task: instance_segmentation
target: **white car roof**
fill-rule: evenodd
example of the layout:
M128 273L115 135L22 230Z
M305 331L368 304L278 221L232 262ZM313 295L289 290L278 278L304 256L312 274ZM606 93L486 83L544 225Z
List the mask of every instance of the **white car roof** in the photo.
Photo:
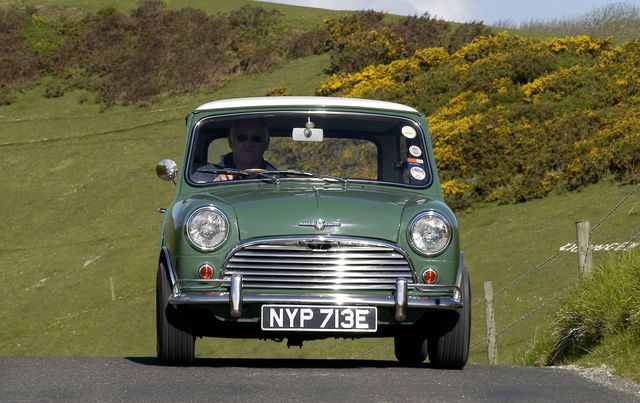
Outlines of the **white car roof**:
M391 102L365 99L332 97L304 96L272 96L270 97L262 97L240 98L219 100L206 103L196 108L196 111L239 108L254 107L283 107L292 106L327 107L342 107L365 108L378 109L394 111L419 113L416 109L405 105Z

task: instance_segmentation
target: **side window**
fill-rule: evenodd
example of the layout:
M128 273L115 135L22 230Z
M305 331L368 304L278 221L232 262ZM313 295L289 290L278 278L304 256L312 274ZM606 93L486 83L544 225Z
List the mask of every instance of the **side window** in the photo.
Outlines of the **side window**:
M231 151L227 137L214 139L209 145L207 155L207 162L211 164L216 164L220 162L223 156Z

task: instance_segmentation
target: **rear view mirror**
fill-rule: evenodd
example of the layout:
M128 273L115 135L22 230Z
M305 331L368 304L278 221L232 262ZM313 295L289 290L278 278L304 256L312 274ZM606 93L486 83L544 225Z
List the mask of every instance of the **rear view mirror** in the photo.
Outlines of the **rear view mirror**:
M315 128L293 128L293 141L312 141L321 142L323 139L323 130Z

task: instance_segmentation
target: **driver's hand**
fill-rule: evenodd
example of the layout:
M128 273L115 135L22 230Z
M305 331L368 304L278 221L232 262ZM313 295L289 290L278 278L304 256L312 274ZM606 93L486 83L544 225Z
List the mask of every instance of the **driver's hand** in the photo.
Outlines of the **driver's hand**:
M227 181L234 180L234 175L228 174L221 174L212 180L215 182L220 181Z

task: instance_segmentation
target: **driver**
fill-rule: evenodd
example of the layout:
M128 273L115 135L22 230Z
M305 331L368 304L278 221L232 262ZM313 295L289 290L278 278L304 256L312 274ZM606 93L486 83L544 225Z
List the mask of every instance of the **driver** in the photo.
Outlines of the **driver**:
M264 160L263 155L268 148L270 139L268 131L264 122L260 119L244 119L234 121L230 129L228 141L231 152L222 156L220 162L214 166L219 169L226 168L232 168L243 170L253 168L258 168L268 170L277 170L274 166ZM236 179L236 175L226 174L220 174L213 181L224 181Z

